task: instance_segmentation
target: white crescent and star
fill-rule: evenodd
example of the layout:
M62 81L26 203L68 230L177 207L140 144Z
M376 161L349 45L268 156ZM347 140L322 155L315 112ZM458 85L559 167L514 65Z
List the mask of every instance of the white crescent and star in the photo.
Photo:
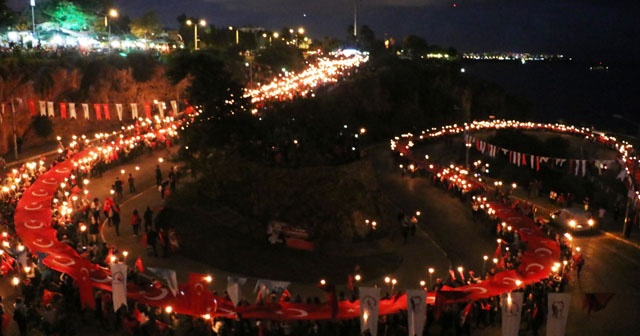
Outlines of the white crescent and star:
M89 277L89 270L85 267L83 267L80 271L80 272L82 279L82 280L86 281Z
M43 208L42 204L34 203L30 204L32 205L25 205L24 209L26 210L33 211L39 210Z
M549 249L545 247L541 247L534 250L534 253L539 255L544 256L544 254L539 252L544 252L548 253L549 256L552 255L552 251Z
M58 181L56 179L52 178L46 178L48 179L44 179L41 181L45 184L53 185L57 185L58 183Z
M35 191L37 190L32 191L32 195L38 197L44 197L49 195L47 191L43 189L38 189L40 190Z
M145 293L143 296L145 299L149 300L156 301L164 299L167 295L168 294L168 290L165 288L161 288L159 294L155 296L150 296Z
M62 168L56 168L55 171L57 173L64 174L69 173L70 169L66 167Z
M44 223L40 221L33 220L29 220L24 222L24 226L29 229L35 230L44 227ZM37 223L36 225L32 224L30 223Z
M53 262L63 266L69 267L73 265L75 265L76 261L68 257L61 256L57 256L53 258Z
M33 243L36 247L37 246L41 248L48 248L53 246L54 244L54 242L52 240L43 238L38 238L33 241Z
M475 286L471 286L471 287L466 288L466 291L470 291L479 292L480 294L484 294L487 293L487 289L480 287Z
M90 280L95 282L102 283L107 283L112 281L112 279L104 273L102 272L100 272L104 277L100 279L92 276L91 275ZM96 273L95 271L94 273Z
M526 272L529 272L529 269L533 267L539 268L538 269L538 271L542 271L544 268L544 266L538 263L530 263L532 264L528 264L525 269Z
M223 308L217 308L216 312L221 312L225 314L220 314L226 316L231 316L236 314L236 312Z
M299 313L295 315L289 314L288 315L292 317L300 318L308 316L308 314L305 310L292 308L288 308L285 310L289 311L293 311Z
M508 285L511 284L516 284L514 283L518 280L517 279L509 277L504 277L502 280L503 283Z
M194 286L194 289L197 295L201 296L204 290L204 286L200 283L196 283Z

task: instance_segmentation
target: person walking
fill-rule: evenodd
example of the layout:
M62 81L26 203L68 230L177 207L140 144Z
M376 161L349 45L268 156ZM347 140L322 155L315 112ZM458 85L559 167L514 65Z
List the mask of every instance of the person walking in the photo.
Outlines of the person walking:
M134 209L131 218L131 223L133 231L133 236L138 239L140 225L141 225L142 220L139 214L137 209Z
M15 300L14 309L13 320L17 323L20 335L25 336L27 335L27 306L23 302L23 298L19 297Z
M123 182L118 178L120 177L116 177L116 179L114 183L114 188L115 192L119 199L122 199L123 197Z
M158 164L155 169L156 183L157 186L160 186L162 182L162 173L160 168Z
M577 273L577 278L580 279L580 274L585 262L584 258L581 253L579 253L574 256L574 262L576 267Z
M147 232L147 246L150 247L154 257L158 257L157 248L158 233L156 232L152 226L150 226L150 230L148 231ZM146 228L146 223L145 226Z
M115 229L116 235L119 236L119 228L121 221L120 209L118 205L114 203L111 207L111 209L109 213L110 219L111 217L111 222Z
M149 206L148 205L143 215L144 223L144 228L145 232L149 232L153 225L152 226L153 218L153 212Z
M134 182L134 178L133 178L131 173L130 173L128 178L128 182L129 188L130 193L132 193L136 192L136 190Z

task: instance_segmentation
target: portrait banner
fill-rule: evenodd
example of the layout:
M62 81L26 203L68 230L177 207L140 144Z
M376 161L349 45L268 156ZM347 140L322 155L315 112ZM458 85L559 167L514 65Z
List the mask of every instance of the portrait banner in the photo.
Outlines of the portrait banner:
M127 264L122 264L115 263L111 264L112 284L112 295L113 305L114 311L117 311L122 305L127 306Z
M115 104L116 108L116 110L117 116L119 121L122 121L122 119L123 108L122 104Z
M89 104L83 102L82 107L85 120L89 120L90 119Z
M408 328L408 336L421 336L426 322L427 313L426 296L426 291L422 289L418 289L416 290L407 290L406 293L407 306Z
M75 103L69 103L69 115L70 119L75 119L77 118L75 106Z
M566 327L570 305L571 297L571 293L548 293L548 309L547 316L546 335L551 336L564 336L566 331Z
M380 293L380 288L362 287L359 288L360 300L360 316L361 334L365 334L367 333L373 336L377 336L378 313L379 309Z
M39 101L40 112L40 116L47 116L46 103L45 101Z
M137 103L131 103L130 106L131 106L132 118L133 119L137 119L138 117L138 112Z
M54 103L53 101L49 101L47 102L47 106L48 116L51 117L55 117L54 107Z
M502 307L502 335L507 336L517 336L519 332L522 312L522 307L524 296L522 292L511 292L502 294L500 298Z

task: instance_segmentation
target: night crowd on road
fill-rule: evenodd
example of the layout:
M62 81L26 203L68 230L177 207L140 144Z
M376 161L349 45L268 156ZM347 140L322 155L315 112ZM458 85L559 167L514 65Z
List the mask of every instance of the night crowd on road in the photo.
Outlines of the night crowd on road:
M9 173L4 182L1 196L3 241L2 270L4 275L25 272L25 277L15 284L20 295L15 301L14 310L3 308L3 315L11 314L23 336L27 329L38 329L49 335L77 333L83 323L96 319L103 330L133 335L169 335L173 334L198 335L360 335L360 326L357 320L333 321L302 321L298 322L245 320L241 318L209 320L171 313L161 309L131 302L130 309L123 307L114 312L110 292L95 290L96 311L80 310L78 290L71 277L48 268L41 263L43 255L30 255L12 231L13 210L22 193L41 174L49 169L43 160L35 164L29 163ZM119 236L121 218L129 218L135 238L142 238L141 225L151 254L158 257L157 244L161 244L164 258L171 255L171 228L158 227L150 207L142 211L134 210L130 216L122 214L117 203L122 197L91 198L81 190L91 176L101 176L104 172L145 153L165 147L169 143L154 141L131 150L125 147L119 151L94 161L93 166L76 169L65 184L60 187L54 201L52 224L57 230L57 239L72 246L84 257L101 266L107 266L112 256L119 255L117 247L106 243L102 231L111 226ZM459 196L461 201L470 203L476 225L481 225L492 232L500 241L494 264L486 273L477 277L472 269L464 273L452 269L446 279L438 278L429 290L437 291L445 286L457 287L489 279L499 270L518 268L524 247L520 242L519 235L486 213L476 210L480 206L474 202L484 195L478 194L473 198L456 184L433 175L427 177L432 183ZM492 327L500 323L501 302L498 296L481 300L439 307L429 306L427 324L424 334L428 334L435 323L440 325L441 334L471 334L474 329ZM563 259L568 262L543 281L523 288L526 300L522 312L527 331L536 336L546 316L546 293L564 291L569 280L568 276L573 263L579 271L585 262L574 256L570 236L554 236L563 252ZM405 335L407 326L406 311L380 317L379 329L387 335ZM157 186L162 198L175 190L178 172L170 169L165 180L158 165L155 170ZM497 193L494 198L533 217L535 205L512 202L508 194ZM130 282L155 286L157 280L148 278L132 267L128 275ZM57 162L63 161L84 148L81 141L61 150ZM405 239L414 234L416 223L412 218L402 222ZM277 304L279 299L303 302L302 298L298 295L273 299L269 304ZM124 181L120 181L114 192L119 197ZM390 299L400 294L397 290L384 296ZM350 297L357 300L357 287ZM306 302L321 302L318 297ZM342 293L340 299L350 296ZM132 182L127 181L132 192Z

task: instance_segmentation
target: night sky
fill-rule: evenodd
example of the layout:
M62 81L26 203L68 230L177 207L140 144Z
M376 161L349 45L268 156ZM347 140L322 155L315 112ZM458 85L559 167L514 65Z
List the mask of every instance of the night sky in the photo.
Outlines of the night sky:
M640 51L640 27L637 17L640 12L640 1L635 0L378 0L356 0L359 4L358 26L367 24L380 40L386 34L399 40L402 36L411 33L425 38L429 43L455 47L462 51L518 51L563 53L573 57L593 59L618 59L637 58ZM195 17L202 17L215 26L257 26L272 30L278 30L283 27L295 27L304 26L311 37L320 38L327 36L345 39L347 34L347 26L353 23L353 0L143 0L114 0L121 13L136 17L149 10L155 10L167 28L177 27L176 17L181 13ZM8 0L15 9L28 4L28 0Z

